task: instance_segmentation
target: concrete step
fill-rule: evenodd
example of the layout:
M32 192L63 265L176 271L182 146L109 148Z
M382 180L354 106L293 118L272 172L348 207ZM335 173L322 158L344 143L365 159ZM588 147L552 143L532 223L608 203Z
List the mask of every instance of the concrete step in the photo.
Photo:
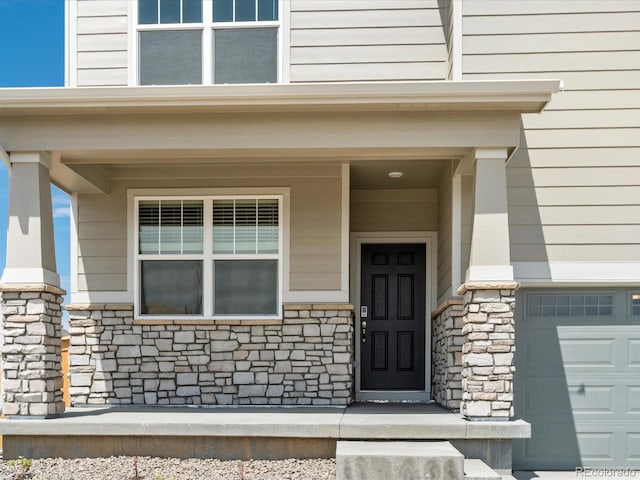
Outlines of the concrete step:
M440 441L422 441L414 442L392 441L338 441L336 450L337 480L413 480L418 479L441 480L463 480L464 470L464 456L448 442Z
M496 472L481 460L477 459L464 459L464 480L503 480L502 476Z

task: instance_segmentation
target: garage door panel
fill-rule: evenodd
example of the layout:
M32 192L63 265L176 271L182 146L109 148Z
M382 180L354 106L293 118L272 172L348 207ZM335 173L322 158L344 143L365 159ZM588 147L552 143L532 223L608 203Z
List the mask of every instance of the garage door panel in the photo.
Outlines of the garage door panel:
M569 395L571 407L574 416L582 414L592 415L596 414L603 415L614 415L615 395L616 387L613 385L603 385L595 386L582 383L568 383L567 388Z
M560 348L563 362L565 367L592 368L596 367L613 368L615 367L614 349L616 342L614 338L597 339L589 338L575 338L576 335L582 335L577 332L563 332L575 335L573 339L560 338ZM589 352L589 354L585 359L585 352Z
M527 371L535 367L536 374L544 376L552 376L558 374L558 363L562 358L557 340L550 339L548 331L532 331L527 334L526 338L523 338L523 344L519 346L524 362L524 367Z
M640 464L640 431L638 432L631 432L626 434L626 460L631 463L635 463Z
M627 390L626 400L627 398L626 407L626 413L630 415L640 416L640 386L630 386Z
M601 432L591 431L578 431L576 434L578 443L578 447L582 460L586 463L594 465L597 463L602 465L611 464L615 458L614 453L615 433L612 431Z
M640 369L640 338L631 338L627 340L627 363L630 368Z
M561 420L565 419L567 415L571 415L569 398L567 394L565 377L550 378L536 377L534 378L527 378L526 385L523 390L523 409L522 414L528 416L549 416L557 417ZM552 412L548 411L549 403L557 406Z
M640 469L640 318L631 316L629 312L630 291L623 289L593 293L557 289L538 292L523 290L517 299L515 404L516 416L530 422L532 427L532 438L514 443L514 465L523 469L572 469L578 466ZM606 314L594 317L564 315L566 298L592 302L591 295L598 295L598 299L608 297L614 299ZM532 295L541 305L530 308L528 317L526 299Z
M580 453L577 442L576 433L573 427L572 423L554 422L537 422L532 425L532 437L538 440L534 442L519 440L514 441L514 453L521 449L523 457L527 458L532 466L543 465L547 465L553 468L569 468L576 464L580 459ZM562 451L562 455L557 454Z

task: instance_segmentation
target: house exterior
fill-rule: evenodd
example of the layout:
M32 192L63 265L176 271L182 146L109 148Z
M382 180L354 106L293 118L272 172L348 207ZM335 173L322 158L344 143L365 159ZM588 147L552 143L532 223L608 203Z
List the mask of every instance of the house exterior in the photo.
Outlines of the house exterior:
M415 0L68 0L66 88L0 90L0 153L11 169L7 265L2 277L4 323L3 414L15 416L53 416L63 412L60 367L60 306L63 295L55 267L49 182L72 194L70 325L71 405L345 405L355 401L434 401L472 421L522 418L532 424L532 438L513 443L514 465L521 468L640 467L640 134L640 0L543 1Z

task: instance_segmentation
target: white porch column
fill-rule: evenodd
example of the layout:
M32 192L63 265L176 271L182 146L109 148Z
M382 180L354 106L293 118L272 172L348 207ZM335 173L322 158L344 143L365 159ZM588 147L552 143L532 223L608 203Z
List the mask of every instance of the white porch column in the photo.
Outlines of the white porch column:
M7 250L6 265L1 281L5 284L25 283L29 284L40 283L56 286L60 285L59 277L56 271L53 229L53 221L49 170L52 163L45 152L18 152L10 154L11 168L10 174L9 217L7 239Z
M461 412L467 419L507 419L513 416L513 391L515 338L514 317L515 293L519 286L513 279L513 271L510 261L510 248L507 205L506 169L507 149L476 149L475 154L475 174L474 211L470 258L465 284L457 292L463 295L462 391Z
M2 360L3 414L11 416L42 417L54 416L63 412L61 361L61 303L65 292L59 288L59 278L56 272L53 230L53 220L50 187L50 159L45 153L37 152L11 153L9 216L7 239L7 260L0 287L2 294L1 308L4 315Z
M513 281L513 270L510 260L510 249L507 204L506 168L507 148L475 149L475 172L474 213L469 266L466 276L466 282L501 281Z

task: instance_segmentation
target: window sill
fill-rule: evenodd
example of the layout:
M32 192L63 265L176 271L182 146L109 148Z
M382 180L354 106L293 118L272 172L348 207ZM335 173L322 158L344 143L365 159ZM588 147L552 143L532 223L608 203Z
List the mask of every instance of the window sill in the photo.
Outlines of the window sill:
M220 325L243 326L278 325L282 325L284 319L200 319L159 319L139 318L133 320L133 325L208 325Z

